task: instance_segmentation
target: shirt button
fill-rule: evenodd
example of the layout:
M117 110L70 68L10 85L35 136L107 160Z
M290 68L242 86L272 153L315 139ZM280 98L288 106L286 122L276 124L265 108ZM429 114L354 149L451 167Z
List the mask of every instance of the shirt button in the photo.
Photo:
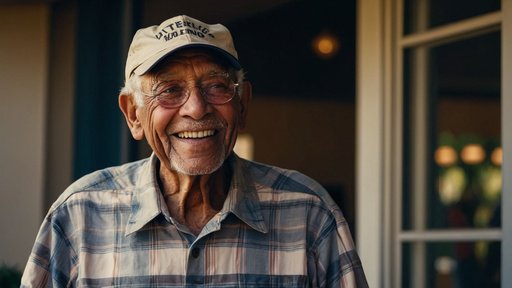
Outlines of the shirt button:
M200 252L200 248L195 247L194 249L193 247L191 254L193 258L197 258L199 256Z

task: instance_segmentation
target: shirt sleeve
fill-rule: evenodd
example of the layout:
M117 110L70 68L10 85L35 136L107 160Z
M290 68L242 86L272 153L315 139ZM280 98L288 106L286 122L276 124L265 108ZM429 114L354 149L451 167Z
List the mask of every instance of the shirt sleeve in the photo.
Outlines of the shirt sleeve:
M37 236L36 240L24 271L21 282L21 287L70 287L72 278L77 270L77 256L70 242L58 222L47 216L42 224Z
M354 288L364 288L368 286L361 262L356 250L349 230L348 225L339 208L332 210L330 217L326 216L324 223L318 235L311 257L315 258L309 261L310 265L314 265L314 267L309 267L309 271L314 271L312 277L314 282L312 287L331 287Z

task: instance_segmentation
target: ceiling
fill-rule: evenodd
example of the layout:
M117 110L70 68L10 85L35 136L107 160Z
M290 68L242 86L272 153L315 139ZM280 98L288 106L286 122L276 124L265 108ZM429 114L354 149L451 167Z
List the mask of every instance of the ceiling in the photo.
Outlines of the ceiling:
M214 6L210 0L189 1L145 0L132 0L135 10L141 12L138 26L143 27L157 24L174 15L185 14L209 23L221 23L227 26L232 32L240 59L248 77L252 82L255 96L313 99L331 99L345 101L354 101L355 97L355 0L244 0L216 0ZM341 44L337 54L327 59L317 56L312 49L312 42L319 34L328 33L336 37ZM0 4L47 3L71 0L0 0Z
M171 16L183 14L197 18L207 23L228 22L234 21L255 15L260 12L273 9L283 4L294 1L292 0L248 0L244 1L236 0L216 0L214 5L209 1L201 0L197 1L179 1L157 0L149 0L147 1L142 1L143 17L144 21L142 26L146 26L158 24Z
M232 32L240 60L252 82L255 95L263 97L278 97L312 99L332 99L344 101L353 101L355 97L355 0L344 1L322 0L265 0L251 1L217 0L214 5L206 1L181 1L147 0L142 2L142 13L141 26L155 25L174 15L185 14L209 23L221 23L227 26ZM328 33L336 37L341 44L337 54L327 59L317 56L312 49L312 41L321 33Z

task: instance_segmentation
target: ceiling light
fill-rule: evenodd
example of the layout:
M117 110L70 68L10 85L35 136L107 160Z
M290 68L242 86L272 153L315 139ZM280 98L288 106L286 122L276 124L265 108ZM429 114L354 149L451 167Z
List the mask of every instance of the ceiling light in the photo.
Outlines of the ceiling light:
M313 50L316 55L322 58L330 58L337 54L339 47L339 40L334 36L328 33L322 33L313 39L312 46L313 44Z

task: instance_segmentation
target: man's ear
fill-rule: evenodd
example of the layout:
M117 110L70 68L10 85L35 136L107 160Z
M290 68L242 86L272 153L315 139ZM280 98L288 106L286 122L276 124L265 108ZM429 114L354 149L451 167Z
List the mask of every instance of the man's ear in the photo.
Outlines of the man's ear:
M244 129L246 125L248 112L248 108L249 104L252 99L252 86L250 82L249 81L245 81L241 84L243 85L240 96L240 113L239 130L243 130Z
M131 94L127 94L121 93L118 100L119 106L125 117L128 126L134 139L139 140L144 139L144 132L140 120L137 115L137 106L134 98Z

